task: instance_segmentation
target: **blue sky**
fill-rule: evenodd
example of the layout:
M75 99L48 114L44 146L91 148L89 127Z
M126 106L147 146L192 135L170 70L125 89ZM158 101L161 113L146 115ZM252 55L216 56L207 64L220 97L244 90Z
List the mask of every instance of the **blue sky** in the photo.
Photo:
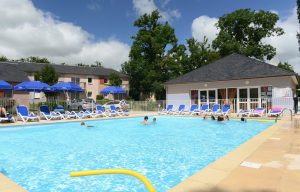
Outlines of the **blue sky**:
M240 8L249 8L257 10L263 9L279 14L280 18L276 25L284 29L285 34L279 37L265 38L264 42L269 43L277 49L277 55L269 62L277 65L279 61L288 62L293 65L296 71L300 72L300 58L296 36L296 32L300 30L296 14L296 0L0 0L0 55L6 56L10 59L18 59L22 57L36 56L45 57L54 63L76 64L81 63L91 64L97 61L101 61L105 67L119 70L123 62L127 61L132 41L130 37L136 34L137 29L133 26L133 22L142 14L158 9L163 16L162 20L169 22L174 29L180 43L185 43L185 39L193 37L200 41L206 36L210 41L214 39L218 32L215 26L218 17Z
M71 22L82 27L85 30L94 35L96 39L105 39L113 37L129 44L131 44L131 39L129 38L137 32L133 25L134 20L138 18L138 16L131 0L62 0L33 0L34 5L38 8L52 13L62 21ZM181 15L179 18L173 18L169 23L175 28L179 41L181 42L192 36L191 25L194 19L202 15L206 15L210 17L219 17L225 14L240 8L249 8L257 10L261 9L266 10L272 10L279 13L280 17L284 18L288 16L295 5L296 0L214 0L154 0L155 4L161 11L178 10Z

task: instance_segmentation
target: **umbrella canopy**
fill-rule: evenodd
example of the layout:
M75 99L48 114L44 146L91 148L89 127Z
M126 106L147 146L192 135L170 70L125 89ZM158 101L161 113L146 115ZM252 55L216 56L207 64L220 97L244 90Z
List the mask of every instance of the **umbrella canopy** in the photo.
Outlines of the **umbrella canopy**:
M99 92L101 93L99 94L122 94L127 92L122 88L118 86L110 86L108 87L107 87Z
M16 85L14 88L15 91L18 91L33 92L50 91L51 87L47 84L39 81L27 81Z
M1 80L0 81L0 90L12 90L13 88L13 86L6 82L7 81Z
M50 87L54 90L52 91L57 91L57 92L61 91L66 92L82 92L83 90L80 86L72 82L60 82Z

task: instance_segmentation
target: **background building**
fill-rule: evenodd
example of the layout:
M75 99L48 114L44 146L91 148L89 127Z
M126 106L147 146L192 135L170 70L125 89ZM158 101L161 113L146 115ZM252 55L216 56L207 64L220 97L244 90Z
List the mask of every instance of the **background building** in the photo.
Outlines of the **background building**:
M204 103L208 103L211 105L214 103L228 102L233 105L234 103L234 110L237 111L241 109L251 109L267 105L272 103L274 107L277 104L282 107L293 108L293 94L296 93L296 86L299 84L295 73L290 72L267 63L261 61L237 54L232 54L214 62L169 81L165 83L167 103L177 105L181 103L188 105L192 104L196 104L200 105Z
M111 73L115 73L119 75L122 80L122 85L120 86L127 91L127 96L129 88L129 84L128 77L124 74L112 69L100 67L73 66L69 65L63 65L51 64L59 75L59 82L73 82L81 86L85 90L84 93L81 93L81 97L86 97L96 99L96 97L100 91L109 85L109 81L108 78ZM21 82L25 81L34 80L34 74L42 69L46 64L38 63L16 62L0 62L0 78L14 85ZM34 95L22 92L17 92L13 95L15 99L22 98L32 99L33 96ZM5 91L7 92L0 92L0 97L11 97L11 92ZM35 97L38 98L42 97L42 94L35 94ZM72 97L76 97L76 95L72 95ZM111 95L108 97L112 97Z

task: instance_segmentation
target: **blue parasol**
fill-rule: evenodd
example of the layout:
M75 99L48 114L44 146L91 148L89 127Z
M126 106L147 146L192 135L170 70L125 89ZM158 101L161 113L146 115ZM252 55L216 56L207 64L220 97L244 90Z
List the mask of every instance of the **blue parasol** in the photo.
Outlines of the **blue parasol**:
M7 81L1 80L0 81L0 90L12 90L13 88L13 86L6 82Z
M52 91L61 92L59 91L66 92L82 92L83 90L80 86L72 82L60 82L50 87L54 90Z
M122 88L118 86L111 86L107 87L100 91L100 94L120 94L127 93L125 92L127 91Z

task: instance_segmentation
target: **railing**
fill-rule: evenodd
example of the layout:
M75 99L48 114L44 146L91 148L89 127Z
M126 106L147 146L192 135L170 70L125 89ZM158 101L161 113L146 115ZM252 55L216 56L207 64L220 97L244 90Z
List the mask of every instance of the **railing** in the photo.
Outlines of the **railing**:
M249 99L217 99L201 100L194 103L200 106L204 103L209 104L210 109L214 103L219 103L222 108L224 104L229 104L231 108L233 113L235 113L242 109L254 109L258 107L265 108L267 112L273 107L278 107L290 109L294 111L293 106L293 98L253 98ZM49 106L52 111L55 105L62 105L65 109L69 109L71 102L66 100L47 100L35 99L34 101L30 99L18 99L4 98L0 98L0 106L5 107L8 112L15 115L15 109L17 105L24 105L28 106L30 111L37 112L40 106L45 104ZM126 101L130 109L134 111L158 111L165 108L169 104L173 104L175 109L181 104L185 104L187 110L192 105L191 100L158 100L154 101ZM93 102L89 104L93 110L96 104L104 105L104 104L108 103L108 100L97 100L96 103ZM76 108L71 110L78 110ZM80 110L80 107L77 108Z

